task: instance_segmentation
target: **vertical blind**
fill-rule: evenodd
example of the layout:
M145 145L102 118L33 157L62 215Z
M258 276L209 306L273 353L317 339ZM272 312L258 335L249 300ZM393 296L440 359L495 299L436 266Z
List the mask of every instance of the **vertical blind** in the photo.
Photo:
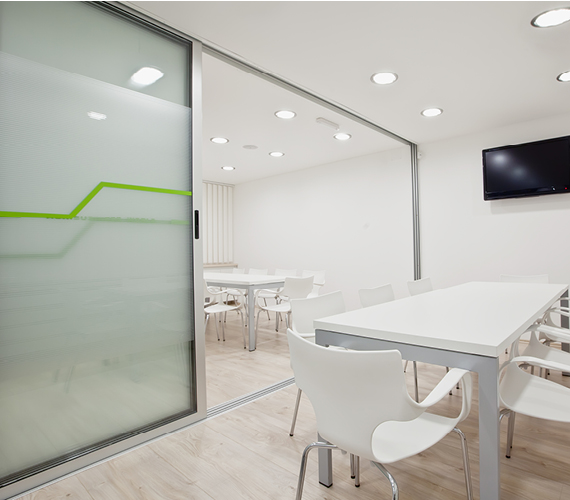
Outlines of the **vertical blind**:
M227 264L233 262L233 186L208 182L203 182L203 224L204 264Z

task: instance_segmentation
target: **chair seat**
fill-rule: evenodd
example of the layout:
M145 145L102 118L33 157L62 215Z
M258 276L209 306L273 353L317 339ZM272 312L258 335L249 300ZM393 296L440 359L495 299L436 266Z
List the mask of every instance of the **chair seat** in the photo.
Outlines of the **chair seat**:
M208 314L215 314L232 311L241 308L241 305L236 306L232 305L228 305L220 303L217 303L212 305L205 308L204 311Z
M284 313L288 313L291 309L291 306L289 302L282 302L282 303L274 305L270 305L261 307L261 309L272 312Z
M551 381L529 374L514 364L506 368L505 376L501 382L500 387L501 400L506 407L515 412L533 417L562 422L570 422L570 389Z
M375 456L371 460L386 464L401 460L417 454L429 448L438 442L454 428L458 422L458 418L449 418L438 415L424 413L415 420L404 422L391 421L383 423L375 430L372 441L372 449Z

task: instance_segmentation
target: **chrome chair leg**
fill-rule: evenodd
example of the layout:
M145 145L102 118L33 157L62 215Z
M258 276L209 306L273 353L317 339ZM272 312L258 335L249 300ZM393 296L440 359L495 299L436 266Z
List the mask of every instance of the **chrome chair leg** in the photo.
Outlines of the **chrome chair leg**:
M508 417L508 421L507 444L507 448L506 457L509 458L511 457L511 452L513 443L514 431L515 419L516 413L510 410Z
M470 466L468 450L466 437L460 429L454 427L453 431L457 433L460 437L463 457L464 469L465 478L467 495L468 500L473 500L473 490L472 486Z
M296 496L296 500L301 500L304 483L306 472L308 453L314 448L320 448L337 449L337 446L332 444L320 442L314 442L306 447L303 453L301 463Z
M245 320L244 318L245 314L241 314L243 313L239 310L237 311L239 312L242 322L242 332L244 345L244 349L246 349L246 336L245 332L246 326Z
M353 457L354 477L355 481L355 487L360 487L360 457L356 455L352 455L350 456Z
M350 464L351 478L354 479L355 479L355 465L354 461L355 457L351 452L349 459L350 460Z
M415 398L416 402L419 402L419 393L418 386L417 367L417 362L415 361L413 361L414 376L415 386Z
M384 466L379 463L375 462L372 462L382 473L389 481L391 485L392 489L392 500L398 500L399 498L399 492L397 484L394 478L388 470L386 470Z
M290 436L293 436L299 407L302 393L302 389L298 389L298 390L295 407L290 432Z

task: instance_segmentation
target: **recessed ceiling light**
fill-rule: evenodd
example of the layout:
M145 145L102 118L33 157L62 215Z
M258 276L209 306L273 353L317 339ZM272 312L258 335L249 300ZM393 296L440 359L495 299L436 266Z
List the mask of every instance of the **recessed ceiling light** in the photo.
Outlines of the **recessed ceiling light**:
M275 116L282 119L291 119L295 117L296 115L296 113L292 111L285 110L282 110L275 112Z
M229 142L230 141L226 138L220 137L213 137L209 140L212 142L218 144L224 144Z
M439 108L429 108L422 111L421 114L426 117L433 117L441 115L443 112L443 110Z
M545 12L539 15L532 19L531 24L536 27L542 28L547 27L557 26L566 22L570 20L570 7L566 7L564 8L556 9Z
M559 75L558 74L557 80L561 82L569 82L570 80L570 71L566 71L568 72L564 72Z
M376 73L371 76L371 82L381 85L387 85L392 83L396 81L398 77L397 74L389 72L379 72L381 73Z
M222 166L221 169L223 170L230 171L235 170L235 167L231 166Z
M105 114L92 111L91 111L87 113L88 117L95 120L104 120L108 117Z
M132 81L141 85L149 85L155 82L163 76L164 76L164 73L156 68L148 67L143 67L131 76Z
M334 138L340 141L345 141L351 138L352 136L349 134L341 132L340 132L336 134L335 133Z
M258 146L254 145L244 145L243 148L249 150L254 150L258 149Z
M283 152L273 151L275 152L270 152L269 155L273 157L280 157L284 156L284 154Z

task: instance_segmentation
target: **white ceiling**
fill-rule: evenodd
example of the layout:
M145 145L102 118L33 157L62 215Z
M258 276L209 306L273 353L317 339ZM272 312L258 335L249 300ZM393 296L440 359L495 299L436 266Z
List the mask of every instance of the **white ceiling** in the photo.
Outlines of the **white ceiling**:
M570 69L570 23L547 29L532 28L530 20L547 9L569 5L564 2L449 2L340 2L253 2L147 1L128 4L182 31L220 47L271 72L353 110L397 134L419 144L570 112L570 83L559 83L555 76ZM204 63L204 179L235 183L401 146L356 123L328 111L253 76L206 56ZM338 123L354 137L344 144L330 138L333 130L314 123L318 115ZM373 85L369 76L378 71L395 71L400 78L390 86ZM295 109L299 116L287 123L275 118L272 113L283 106ZM426 107L441 107L445 113L429 120L419 114ZM205 143L213 135L225 135L231 142L224 147ZM237 166L230 176L220 170L221 162ZM287 153L282 159L270 158L267 152L277 149ZM243 150L245 143L259 146L257 150Z

